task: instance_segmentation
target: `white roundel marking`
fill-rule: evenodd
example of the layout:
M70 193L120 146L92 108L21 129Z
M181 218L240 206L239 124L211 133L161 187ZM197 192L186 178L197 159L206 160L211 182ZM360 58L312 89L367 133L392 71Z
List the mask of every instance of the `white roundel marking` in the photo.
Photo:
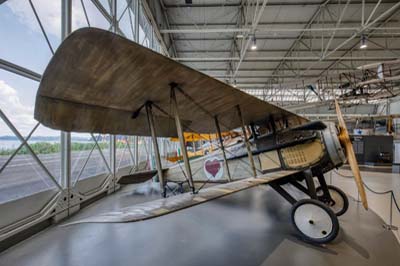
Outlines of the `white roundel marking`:
M324 209L319 206L312 204L303 204L296 209L294 216L294 221L298 229L304 234L310 237L315 238L323 238L327 236L332 232L333 228L332 220L328 213Z
M222 160L221 160L217 157L209 157L211 158L207 158L204 162L203 169L207 179L212 180L218 180L222 178L224 169Z

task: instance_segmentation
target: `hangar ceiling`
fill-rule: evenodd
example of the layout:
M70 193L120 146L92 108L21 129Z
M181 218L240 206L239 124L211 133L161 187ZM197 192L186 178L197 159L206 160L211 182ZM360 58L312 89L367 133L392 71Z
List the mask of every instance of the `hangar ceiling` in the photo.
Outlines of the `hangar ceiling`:
M344 73L361 79L366 74L356 69L362 65L399 59L400 52L400 2L396 0L330 0L318 1L280 0L248 1L230 0L222 1L200 0L187 1L183 0L161 0L159 10L160 16L155 15L160 33L167 42L170 56L185 64L269 101L279 102L285 105L302 102L312 102L328 100L345 92L337 87L347 78L339 73ZM396 93L388 93L386 87L373 91L375 95L387 93L390 98ZM365 40L366 48L360 49L361 38ZM149 1L152 9L156 10L156 1ZM250 49L255 41L257 49Z

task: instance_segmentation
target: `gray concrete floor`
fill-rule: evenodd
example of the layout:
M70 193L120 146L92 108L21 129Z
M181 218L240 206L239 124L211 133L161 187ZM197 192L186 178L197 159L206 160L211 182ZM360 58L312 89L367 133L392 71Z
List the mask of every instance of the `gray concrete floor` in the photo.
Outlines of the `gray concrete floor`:
M340 218L341 230L337 239L331 244L324 246L318 246L303 242L295 232L290 222L290 205L268 187L262 186L247 190L210 202L154 219L135 223L113 224L81 224L69 226L54 226L36 235L0 254L0 265L8 266L83 265L109 266L130 265L246 265L352 265L373 265L398 266L400 262L400 246L391 232L383 230L382 221L373 211L365 211L350 198L350 210ZM82 218L97 213L116 209L159 197L156 195L139 195L132 193L133 187L129 186L117 193L101 200L86 208L68 221Z
M390 217L392 214L392 224L400 228L400 213L397 209L394 202L389 193L381 194L383 192L392 191L396 200L400 205L400 175L397 173L385 173L373 171L363 171L361 172L364 183L368 186L366 192L370 209L379 215L386 223L390 224ZM342 168L338 171L332 171L331 174L326 174L326 178L327 182L339 187L347 194L354 198L358 198L358 190L353 179L351 171ZM398 230L393 232L396 236L400 243L400 233ZM375 170L379 170L381 168L372 168Z

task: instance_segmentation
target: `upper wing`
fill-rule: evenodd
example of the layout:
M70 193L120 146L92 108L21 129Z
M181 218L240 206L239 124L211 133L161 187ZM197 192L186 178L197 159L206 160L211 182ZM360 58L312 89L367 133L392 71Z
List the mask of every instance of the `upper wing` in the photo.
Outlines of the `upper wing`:
M164 215L190 207L212 200L234 193L262 184L266 184L272 181L298 173L298 171L280 171L253 178L249 178L220 185L214 186L200 190L198 194L187 193L144 203L124 208L119 211L115 211L101 214L66 224L89 223L101 223L124 222L134 222L153 218Z
M170 115L170 82L178 83L180 90L176 94L184 130L202 133L216 132L213 117L217 115L223 131L240 127L240 121L237 117L235 108L238 104L242 109L245 124L262 123L269 119L280 120L282 125L296 126L304 123L308 120L243 92L131 41L110 32L93 28L84 28L74 32L61 44L44 72L37 95L35 109L35 118L43 124L49 127L66 131L89 132L135 135L149 135L146 115L144 109L134 120L131 115L146 102L151 101L160 108L154 109L157 135L161 137L176 136L175 124Z

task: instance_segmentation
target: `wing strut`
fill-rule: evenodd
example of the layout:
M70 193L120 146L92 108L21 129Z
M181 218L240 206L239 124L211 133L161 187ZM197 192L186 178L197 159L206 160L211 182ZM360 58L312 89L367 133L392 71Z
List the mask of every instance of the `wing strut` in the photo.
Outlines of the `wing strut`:
M176 126L177 131L180 144L184 162L187 177L191 188L193 193L195 193L195 189L190 165L184 138L183 130L179 114L178 106L176 98L175 89L177 85L176 83L172 83L170 84L171 90L171 99L174 115Z
M165 181L164 178L162 168L161 160L159 150L156 133L154 123L154 119L152 110L152 106L151 102L147 102L145 105L147 116L148 123L150 128L151 134L152 139L155 152L155 156L156 162L157 172L159 180L161 190L163 198L164 197L166 197Z
M230 171L226 155L225 150L224 143L223 145L223 140L219 123L217 116L214 117L214 118L218 135L219 140L224 161L225 165L226 165L227 175L229 182L231 182L232 181L230 173Z
M248 139L247 134L245 127L244 120L242 114L241 109L239 105L237 105L237 110L240 121L243 134L245 143L246 146L249 159L253 173L254 177L256 177L257 176L255 164L251 149L250 144Z

